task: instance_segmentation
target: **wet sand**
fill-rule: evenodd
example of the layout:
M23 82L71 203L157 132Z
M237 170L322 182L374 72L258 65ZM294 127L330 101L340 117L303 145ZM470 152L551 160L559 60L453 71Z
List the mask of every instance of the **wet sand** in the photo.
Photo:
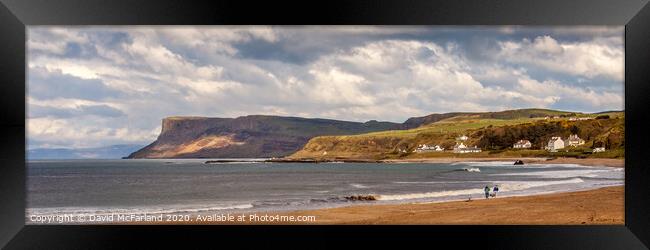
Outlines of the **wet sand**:
M624 167L625 161L624 159L619 159L597 158L588 158L584 159L570 158L558 158L549 160L542 163L557 164L577 164L591 166L604 166L622 168Z

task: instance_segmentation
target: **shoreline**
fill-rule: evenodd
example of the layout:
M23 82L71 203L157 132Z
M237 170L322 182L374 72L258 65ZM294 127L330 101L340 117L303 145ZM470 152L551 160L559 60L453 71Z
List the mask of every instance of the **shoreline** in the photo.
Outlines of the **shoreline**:
M529 157L511 158L513 157L501 158L479 158L481 157L473 158L446 158L430 158L406 159L384 160L387 163L446 163L469 162L483 162L506 161L511 161L522 160L526 164L575 164L585 166L601 166L623 168L625 163L624 159L598 158L586 158L582 159L576 158L569 158L565 157L561 158Z
M601 166L623 168L625 163L625 159L603 158L576 158L562 157L558 158L538 157L431 157L429 158L413 158L377 160L373 159L286 159L284 158L260 160L236 160L232 159L222 160L208 160L203 163L208 164L239 163L314 163L312 164L337 162L350 163L447 163L470 162L483 162L506 161L510 161L514 162L520 160L525 164L574 164L586 166Z
M515 196L499 198L479 199L469 201L455 201L424 203L383 204L363 204L340 207L290 211L245 213L229 212L232 216L243 215L247 217L254 214L258 216L292 216L296 218L300 216L314 216L315 222L279 222L259 221L233 222L215 221L120 223L114 224L143 225L596 225L624 225L624 186L609 186L595 189L523 196Z

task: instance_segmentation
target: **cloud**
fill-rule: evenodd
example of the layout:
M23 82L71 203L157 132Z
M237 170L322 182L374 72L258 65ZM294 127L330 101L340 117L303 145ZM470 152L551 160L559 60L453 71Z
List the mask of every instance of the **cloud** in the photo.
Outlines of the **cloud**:
M112 145L125 143L127 144L153 140L160 131L160 127L155 127L150 130L138 129L126 127L114 127L108 126L111 120L105 119L98 119L93 121L87 120L56 119L48 118L32 118L27 125L27 136L31 142L40 142L36 145L28 145L29 148L44 147L81 148L94 147L98 145Z
M78 147L130 143L147 144L156 138L162 117L177 115L224 117L260 114L329 118L355 121L382 120L401 122L410 117L451 111L483 111L535 107L590 112L623 108L623 56L621 27L509 27L343 26L271 27L265 26L143 27L32 27L28 29L28 141L36 146Z
M101 79L84 79L63 73L59 70L53 70L51 71L41 67L30 67L28 75L28 84L27 88L29 95L39 99L70 98L77 98L91 100L98 100L108 98L120 97L120 91L107 87Z
M574 110L586 109L591 111L606 110L613 107L617 110L620 110L624 107L620 106L624 100L622 90L615 92L598 92L588 89L581 89L562 84L556 81L549 80L541 82L530 78L525 75L518 80L517 90L524 92L531 93L539 98L545 97L549 100L553 107L569 106L574 107Z
M29 114L29 118L54 117L55 118L67 118L87 116L92 116L107 117L111 118L124 116L126 114L118 109L111 107L107 105L81 105L74 108L62 108L50 106L30 105L28 112Z
M499 42L500 46L500 50L496 53L496 57L501 60L514 63L522 63L525 65L538 66L551 71L566 73L576 76L588 78L593 78L599 76L604 76L617 81L622 81L624 74L624 62L622 44L622 37L614 39L595 39L589 42L560 42L549 36L538 36L532 40L525 38L520 41L507 41Z

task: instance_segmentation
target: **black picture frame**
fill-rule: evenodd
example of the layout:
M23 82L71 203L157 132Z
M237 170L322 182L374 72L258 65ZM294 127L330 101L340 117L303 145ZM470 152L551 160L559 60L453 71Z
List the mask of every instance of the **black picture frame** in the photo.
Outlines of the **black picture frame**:
M198 1L194 2L166 0L131 1L69 0L61 1L27 0L0 0L0 139L0 246L10 249L40 248L53 249L67 249L124 248L142 244L166 244L179 239L188 244L202 243L219 244L224 240L263 244L279 242L288 238L293 241L300 240L301 244L387 243L399 241L435 244L449 243L453 246L477 245L483 248L546 249L646 249L650 244L650 210L647 203L650 197L650 160L643 158L650 135L644 130L648 124L647 100L650 94L650 7L647 0L625 1L605 0L551 1L513 0L433 1L417 0L329 1L276 2L266 1ZM625 110L626 114L625 225L617 226L45 226L25 225L25 141L26 25L171 25L185 25L224 24L236 25L259 24L290 25L310 24L407 25L625 25Z

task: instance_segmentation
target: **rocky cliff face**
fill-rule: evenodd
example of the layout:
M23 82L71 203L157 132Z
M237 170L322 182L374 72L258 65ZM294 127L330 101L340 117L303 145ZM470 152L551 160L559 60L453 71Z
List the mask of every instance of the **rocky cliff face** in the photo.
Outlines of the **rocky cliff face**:
M126 158L210 158L271 157L286 156L300 149L312 137L322 135L340 135L364 133L398 128L400 124L385 122L370 121L365 123L341 121L325 119L313 119L293 117L263 116L257 115L234 118L178 117L170 117L163 119L161 132L157 140L145 147L131 154Z

